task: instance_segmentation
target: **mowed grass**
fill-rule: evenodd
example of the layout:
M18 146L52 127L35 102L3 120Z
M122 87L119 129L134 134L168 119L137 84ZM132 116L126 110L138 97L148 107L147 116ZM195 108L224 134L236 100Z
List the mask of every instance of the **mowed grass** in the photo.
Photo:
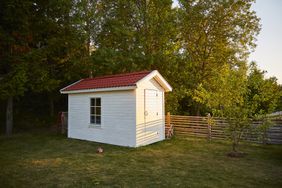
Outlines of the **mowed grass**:
M231 149L229 142L212 141L211 144L204 139L178 137L168 140L147 146L138 148L128 148L71 139L62 136L49 133L33 132L34 133L16 134L10 138L0 137L0 187L282 187L282 146L245 144L241 145L241 150L249 154L243 158L229 158L226 155ZM101 146L105 149L103 154L96 154L97 146Z

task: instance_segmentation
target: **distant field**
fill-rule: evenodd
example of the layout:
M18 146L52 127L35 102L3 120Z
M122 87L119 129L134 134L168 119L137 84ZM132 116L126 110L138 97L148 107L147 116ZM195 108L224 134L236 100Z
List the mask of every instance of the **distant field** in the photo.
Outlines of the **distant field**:
M204 139L187 138L181 137L168 140L148 146L135 149L101 144L97 143L70 139L49 133L34 132L28 133L17 134L10 138L0 137L0 187L106 187L112 186L119 187L173 187L177 186L182 187L282 187L282 146L266 145L268 146L244 144L240 149L249 154L244 158L230 158L225 155L230 151L230 145L226 142L220 142L220 141L209 143ZM101 145L105 151L103 154L96 154L96 148Z

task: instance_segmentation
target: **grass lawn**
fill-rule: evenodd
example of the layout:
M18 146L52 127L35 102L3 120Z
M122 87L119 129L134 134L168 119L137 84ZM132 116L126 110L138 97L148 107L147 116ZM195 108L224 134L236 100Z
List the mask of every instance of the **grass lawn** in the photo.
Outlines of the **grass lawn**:
M241 146L241 150L249 154L243 158L230 158L225 155L230 151L230 145L226 142L214 141L210 143L203 139L178 137L148 146L135 149L115 146L71 139L68 139L61 135L57 135L49 133L34 132L32 133L26 133L16 134L10 138L0 137L0 187L106 187L207 187L282 187L282 146L266 145L268 146L245 144ZM102 146L105 152L102 154L96 154L96 150L98 146Z

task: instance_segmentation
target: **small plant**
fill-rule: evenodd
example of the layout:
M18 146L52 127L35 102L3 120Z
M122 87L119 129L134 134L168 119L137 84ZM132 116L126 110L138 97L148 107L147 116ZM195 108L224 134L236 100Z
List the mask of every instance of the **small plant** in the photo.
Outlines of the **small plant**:
M270 118L265 115L261 118L260 119L262 123L257 127L258 134L259 132L258 136L259 142L260 140L263 144L267 144L268 140L269 142L270 140L268 137L267 133L269 129L273 126L273 123Z
M251 120L249 117L249 111L248 109L243 107L244 106L232 106L232 108L225 108L224 110L224 114L228 123L227 129L226 130L232 143L232 150L228 155L228 156L235 157L241 157L245 155L245 154L239 151L238 149L240 142L244 137L246 135L252 130L251 127Z
M232 152L230 153L237 153L236 156L240 153L238 149L240 141L241 141L244 136L248 132L250 127L250 123L248 119L240 118L235 118L237 119L232 119L228 120L229 124L228 129L227 129L230 135L230 136L232 143Z

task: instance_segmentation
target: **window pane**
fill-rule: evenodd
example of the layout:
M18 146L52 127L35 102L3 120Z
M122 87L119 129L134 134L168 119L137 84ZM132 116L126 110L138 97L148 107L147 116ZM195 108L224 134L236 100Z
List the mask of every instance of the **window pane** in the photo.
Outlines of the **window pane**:
M95 107L91 107L91 113L90 111L91 115L95 115Z
M96 124L101 124L101 116L96 116Z
M95 98L92 98L91 101L91 106L95 106Z
M90 123L95 124L95 116L90 116Z
M101 106L101 98L96 98L96 106Z
M101 107L96 107L96 114L94 115L101 115Z
M90 123L92 124L96 124L100 125L101 123L101 98L91 98L90 101L91 105L90 103Z

